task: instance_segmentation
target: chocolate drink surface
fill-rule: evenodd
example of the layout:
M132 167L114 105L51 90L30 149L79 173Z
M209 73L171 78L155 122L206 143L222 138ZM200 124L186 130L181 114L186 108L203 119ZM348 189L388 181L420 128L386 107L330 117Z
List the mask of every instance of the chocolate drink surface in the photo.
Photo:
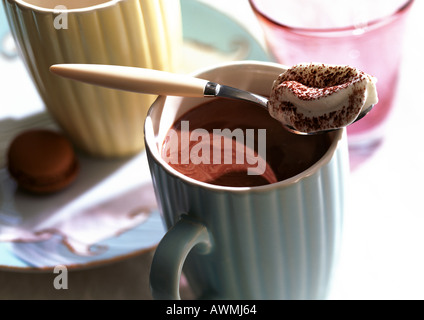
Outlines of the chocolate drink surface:
M331 141L327 134L307 136L296 135L285 130L279 122L271 117L267 111L249 102L223 99L212 99L189 111L177 120L169 131L162 147L162 158L177 171L193 179L215 185L237 187L248 187L265 185L281 181L294 176L309 168L323 156L330 146Z

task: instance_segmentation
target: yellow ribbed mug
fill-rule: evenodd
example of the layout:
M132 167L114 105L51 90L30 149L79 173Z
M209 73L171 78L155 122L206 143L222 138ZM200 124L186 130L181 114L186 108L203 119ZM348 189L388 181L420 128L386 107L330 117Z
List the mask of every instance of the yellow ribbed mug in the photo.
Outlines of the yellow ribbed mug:
M131 66L170 71L174 71L179 62L182 38L181 13L179 0L2 0L4 5L12 33L21 55L48 110L55 120L77 147L92 155L103 157L118 157L132 155L144 149L143 126L145 117L148 109L156 97L152 96L99 87L61 78L50 73L49 66L59 63L90 63Z

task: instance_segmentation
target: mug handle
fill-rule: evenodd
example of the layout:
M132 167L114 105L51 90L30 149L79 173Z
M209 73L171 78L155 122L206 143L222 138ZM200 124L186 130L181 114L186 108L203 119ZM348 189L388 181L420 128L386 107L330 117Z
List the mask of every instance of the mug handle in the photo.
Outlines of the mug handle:
M152 263L150 273L150 288L154 299L171 300L180 300L179 286L182 269L188 253L193 249L199 254L207 254L211 251L212 245L211 238L207 229L202 223L194 220L186 215L183 215L179 221L167 232L160 242L155 252Z

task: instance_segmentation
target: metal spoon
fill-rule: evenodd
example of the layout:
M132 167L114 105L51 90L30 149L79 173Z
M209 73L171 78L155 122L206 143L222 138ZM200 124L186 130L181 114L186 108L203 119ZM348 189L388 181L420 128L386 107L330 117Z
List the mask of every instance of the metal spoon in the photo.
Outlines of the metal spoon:
M160 95L194 97L217 97L241 100L252 102L267 110L268 108L268 98L243 90L190 76L149 69L130 67L109 65L87 64L58 64L50 67L50 71L55 74L63 77L105 87L141 93ZM309 133L300 132L289 125L283 124L290 131L294 133L306 135L337 130L333 129ZM360 120L375 106L373 105L363 109L354 122Z

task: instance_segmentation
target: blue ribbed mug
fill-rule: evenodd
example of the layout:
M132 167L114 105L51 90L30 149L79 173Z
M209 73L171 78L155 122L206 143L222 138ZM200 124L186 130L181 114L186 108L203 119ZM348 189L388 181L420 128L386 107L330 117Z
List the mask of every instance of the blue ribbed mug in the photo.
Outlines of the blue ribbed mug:
M150 282L153 299L180 299L179 289L180 277L183 270L193 292L199 298L236 299L325 299L328 294L340 246L345 198L345 181L349 171L346 133L344 129L328 133L332 143L322 158L305 171L284 181L259 187L224 187L201 182L185 176L172 168L161 156L161 146L169 129L182 114L204 102L202 98L161 97L152 105L145 122L145 134L146 150L159 208L168 231L157 247L151 266ZM273 82L284 69L282 65L272 63L245 61L221 64L199 71L196 76L265 95L269 94Z

